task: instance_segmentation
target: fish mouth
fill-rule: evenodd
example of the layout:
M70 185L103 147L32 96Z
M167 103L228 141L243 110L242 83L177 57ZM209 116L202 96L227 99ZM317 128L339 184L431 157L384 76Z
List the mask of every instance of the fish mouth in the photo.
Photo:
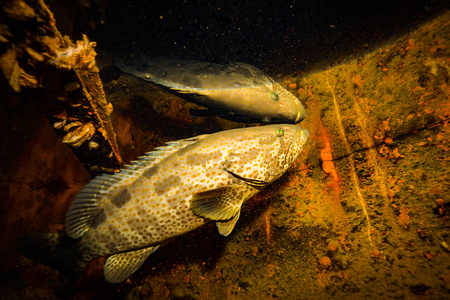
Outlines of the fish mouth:
M305 110L301 102L297 98L297 100L290 103L284 106L283 110L272 117L266 116L268 115L262 117L261 120L264 123L283 124L295 124L299 123L304 119L306 115Z
M298 99L295 103L297 107L297 113L296 120L295 118L294 124L300 123L301 121L305 119L306 113L304 108L302 104Z

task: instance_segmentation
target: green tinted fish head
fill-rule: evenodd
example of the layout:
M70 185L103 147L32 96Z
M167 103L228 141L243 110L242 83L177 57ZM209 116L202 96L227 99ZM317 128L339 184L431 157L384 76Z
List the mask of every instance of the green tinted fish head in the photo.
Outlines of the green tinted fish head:
M293 133L293 137L292 137L290 146L289 147L289 151L287 152L286 161L284 162L284 166L285 170L295 161L304 148L310 136L309 131L296 125L289 125L290 129L295 127L295 133ZM293 128L292 131L294 130Z
M276 124L296 124L302 121L305 117L305 110L299 99L280 85L267 77L260 77L265 80L254 80L252 85L248 84L243 87L215 90L209 93L209 97L216 100L218 110L228 111L234 111L235 116L246 117L253 122L269 123Z
M270 97L276 106L272 113L269 111L266 112L268 115L273 114L273 116L269 122L274 123L281 123L296 124L302 121L305 117L305 109L300 100L295 96L277 83L273 83L273 91L271 97Z
M274 181L282 175L292 164L297 158L303 149L309 138L309 133L307 130L296 125L286 124L274 125L276 140L271 146L269 146L265 152L267 162L269 162L270 182Z
M223 166L223 168L235 176L256 186L262 187L272 182L281 176L292 164L301 152L309 137L308 131L296 125L288 124L277 124L250 128L246 128L242 133L245 133L246 137L242 137L243 141L238 143Z
M226 106L235 110L237 114L249 117L264 123L295 124L301 122L305 117L305 110L299 99L260 70L250 65L241 63L237 63L232 74L234 80L230 80L226 89L215 90L214 98Z

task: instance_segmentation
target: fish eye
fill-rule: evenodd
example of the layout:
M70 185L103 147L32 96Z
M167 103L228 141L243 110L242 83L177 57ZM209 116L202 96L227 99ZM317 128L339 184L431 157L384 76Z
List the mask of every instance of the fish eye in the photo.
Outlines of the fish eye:
M280 100L279 99L279 95L275 92L271 93L270 96L271 100L276 101Z
M276 133L277 137L282 137L284 134L284 130L282 129L277 129Z
M146 74L148 75L145 75L145 79L150 79L150 75Z

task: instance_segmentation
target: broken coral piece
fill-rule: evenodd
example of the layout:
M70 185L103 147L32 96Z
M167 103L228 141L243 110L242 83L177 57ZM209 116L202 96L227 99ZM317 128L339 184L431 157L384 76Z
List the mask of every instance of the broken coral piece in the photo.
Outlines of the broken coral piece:
M112 104L107 102L104 92L102 83L99 76L99 70L95 61L96 53L94 49L97 43L89 41L86 35L83 35L83 39L74 43L65 35L62 42L68 47L60 48L55 50L56 58L50 60L50 63L61 69L72 70L75 72L80 83L87 102L82 104L83 107L88 107L88 111L93 114L97 121L96 124L99 131L109 143L116 159L120 165L123 165L109 115L112 110Z
M109 116L112 110L112 106L106 99L95 60L96 54L94 48L97 43L89 41L88 37L84 34L81 40L74 42L67 36L63 37L56 27L56 20L44 1L30 1L14 0L6 2L2 8L5 17L0 22L0 43L3 47L0 51L0 88L7 90L9 94L13 96L23 90L28 90L20 96L26 101L34 101L40 112L47 115L55 125L55 129L61 130L66 126L65 122L79 121L84 125L64 133L63 141L75 148L83 146L76 154L85 165L111 169L120 168L123 164ZM89 147L83 142L88 141L102 146ZM63 113L67 116L62 121L57 117Z

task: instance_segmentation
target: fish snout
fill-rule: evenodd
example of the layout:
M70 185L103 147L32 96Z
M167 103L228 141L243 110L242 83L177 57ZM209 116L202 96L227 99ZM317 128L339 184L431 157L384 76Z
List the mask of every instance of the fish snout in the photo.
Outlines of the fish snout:
M308 130L301 127L295 125L296 127L295 136L291 144L291 152L292 150L295 156L296 156L301 152L308 140L310 136L310 134Z
M308 130L300 127L298 127L297 132L298 130L301 137L302 142L303 140L303 144L305 144L308 140L310 136L310 134Z
M283 92L283 104L279 103L283 106L283 110L282 108L284 118L283 123L295 124L299 123L304 119L305 119L306 114L305 109L301 102L296 96L291 93L287 91L286 90L284 94Z
M280 103L278 106L268 113L267 112L267 108L264 108L264 112L266 115L262 117L262 121L265 123L293 124L296 124L302 121L305 117L305 110L302 104L297 98L293 99L287 99L284 103Z

